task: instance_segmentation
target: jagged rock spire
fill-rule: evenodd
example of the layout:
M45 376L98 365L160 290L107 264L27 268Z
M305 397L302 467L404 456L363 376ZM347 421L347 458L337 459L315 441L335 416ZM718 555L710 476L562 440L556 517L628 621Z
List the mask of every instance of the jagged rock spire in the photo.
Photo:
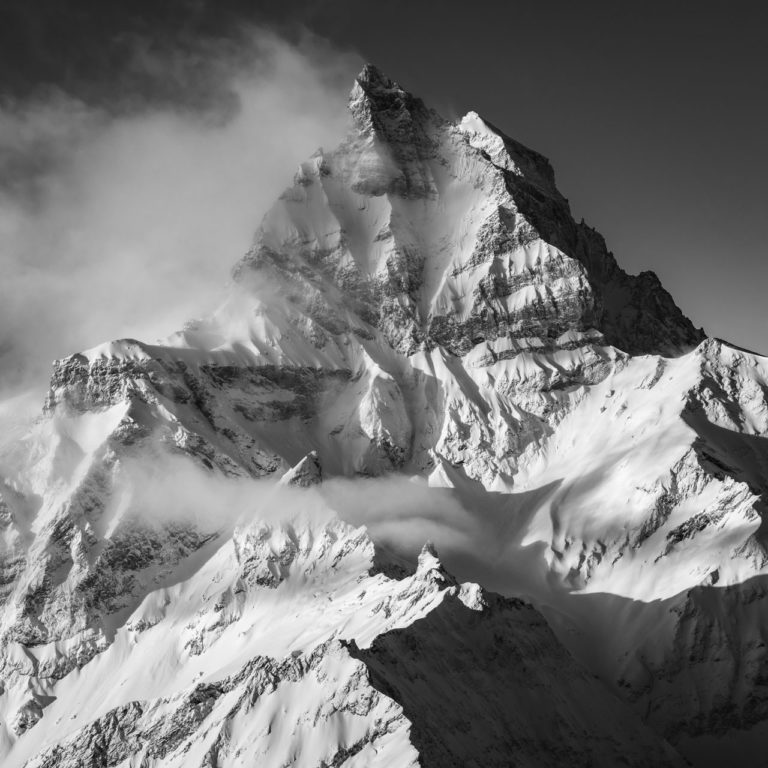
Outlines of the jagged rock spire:
M428 158L433 154L435 138L432 134L437 127L442 126L445 122L438 114L426 107L422 101L401 87L397 82L386 76L374 65L366 64L356 79L350 95L349 108L355 125L362 136L374 136L387 145L392 152L394 160L403 168L415 160Z
M389 89L393 89L402 90L399 85L388 77L375 65L371 63L366 63L356 78L356 82L360 84L362 88Z

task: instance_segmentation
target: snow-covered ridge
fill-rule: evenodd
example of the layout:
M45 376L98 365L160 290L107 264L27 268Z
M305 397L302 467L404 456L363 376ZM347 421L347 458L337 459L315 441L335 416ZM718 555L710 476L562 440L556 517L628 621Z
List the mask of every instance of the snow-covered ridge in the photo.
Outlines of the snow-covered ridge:
M702 765L718 763L717 746L745 746L767 721L765 594L768 559L762 521L768 493L768 360L702 337L650 273L626 276L593 228L574 222L547 160L472 113L451 124L369 65L351 89L351 130L338 147L308 159L262 223L222 308L155 345L120 339L56 362L43 417L3 461L0 518L0 761L9 765L76 766L104 758L107 765L235 765L241 757L266 765L337 765L562 764L565 755L589 765L680 764L665 738ZM464 579L488 581L504 598L454 578L430 547L414 552L430 536Z
M266 525L260 522L242 527L188 579L148 594L106 646L76 674L42 677L43 659L60 652L61 647L37 647L34 655L41 660L36 691L21 693L16 682L24 669L10 672L8 698L22 704L12 725L20 735L6 765L69 766L101 760L106 765L228 765L246 757L262 765L303 765L330 764L402 766L481 756L488 765L506 765L510 754L532 760L539 751L568 752L596 765L610 766L617 755L640 767L646 754L654 755L659 765L678 765L674 753L566 655L541 617L527 604L484 593L476 584L458 585L444 570L433 549L424 549L414 575L397 580L371 572L373 544L364 534L316 510L312 515ZM434 720L440 708L454 731L474 734L471 741L446 734L446 743L435 740ZM541 709L536 690L562 690L561 703ZM503 654L479 653L502 632L506 640ZM417 670L427 685L407 685L408 669ZM442 688L463 699L460 709L451 705ZM492 714L498 706L508 714L494 725ZM47 723L44 736L34 730L41 715ZM580 741L581 728L595 734L588 744ZM524 661L525 669L506 662L513 657ZM443 668L452 669L453 680L445 678ZM536 708L536 717L518 714Z

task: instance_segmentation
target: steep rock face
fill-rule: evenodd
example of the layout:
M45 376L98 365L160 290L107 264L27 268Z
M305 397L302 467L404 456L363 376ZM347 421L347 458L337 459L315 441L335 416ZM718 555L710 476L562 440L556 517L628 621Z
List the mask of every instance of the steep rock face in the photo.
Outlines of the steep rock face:
M166 441L231 473L269 474L296 462L311 446L331 472L375 474L396 469L430 470L443 459L467 465L469 476L489 485L495 477L514 478L527 446L538 447L565 409L569 388L599 381L621 357L606 341L632 351L678 352L702 338L651 277L628 278L616 265L598 235L574 224L546 159L504 136L473 113L451 125L369 65L358 77L350 97L351 132L336 150L319 154L301 166L293 184L264 219L252 249L234 271L238 284L228 302L212 317L153 348L127 339L56 363L47 408L83 411L129 401L140 413L122 426L135 439L163 431ZM478 376L466 368L487 368L506 359L514 390L485 376L485 391L478 392ZM276 423L289 427L274 435Z
M679 759L668 746L648 744L646 753L632 754L617 736L626 730L626 711L595 693L596 680L585 678L566 655L552 656L540 640L551 631L530 606L482 593L469 606L459 598L446 598L435 610L412 625L379 636L369 649L352 653L367 664L374 687L401 702L405 716L412 722L411 738L423 766L463 766L474 762L488 766L562 764L590 766L626 764L675 764ZM485 690L488 677L497 680L481 703L469 692ZM533 721L528 715L544 708L551 716ZM563 703L576 700L585 702L584 708L571 709ZM552 690L550 680L557 677L561 691ZM488 709L499 714L488 719Z
M701 336L650 273L626 276L594 229L574 222L547 161L473 114L450 124L372 67L364 68L350 95L351 128L338 148L309 158L264 220L222 307L159 344L118 340L56 362L43 417L19 446L15 468L0 487L0 755L19 765L228 765L244 754L263 764L393 765L534 762L542 753L556 765L566 750L576 764L666 764L665 736L693 755L710 733L737 747L765 720L763 582L768 566L762 518L768 499L768 361ZM413 574L387 526L377 540L315 512L326 480L393 475L425 479L446 507L448 555L486 575L508 594L525 594L542 610L560 640L555 640L532 607L457 585L428 549ZM626 710L568 657L559 641L635 709ZM365 508L400 501L366 497L346 512L373 524ZM250 478L281 477L279 497L248 487ZM466 718L448 706L447 678L467 703ZM555 691L542 727L537 724L543 690ZM524 662L510 668L499 661L498 647ZM421 524L430 510L416 507L410 514ZM468 519L452 520L458 503Z

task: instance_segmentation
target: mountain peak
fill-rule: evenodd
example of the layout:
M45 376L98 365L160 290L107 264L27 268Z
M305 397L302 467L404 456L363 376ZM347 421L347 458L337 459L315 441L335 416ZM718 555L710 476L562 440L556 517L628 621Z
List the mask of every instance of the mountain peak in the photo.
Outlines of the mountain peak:
M381 141L392 146L414 148L423 143L425 129L429 131L430 123L440 124L441 120L437 114L426 108L423 102L404 89L396 82L385 75L375 65L366 64L356 79L349 98L349 107L354 121L361 135L366 136L374 135Z
M350 104L355 105L361 101L370 104L372 111L386 110L402 106L406 101L414 100L412 96L397 83L383 73L379 68L372 64L366 64L356 78L350 96Z
M363 88L373 88L402 90L398 84L388 77L375 65L371 63L366 63L356 78L356 82Z
M657 353L676 357L703 339L659 283L647 275L629 276L620 269L599 233L574 221L566 199L556 189L553 169L545 157L512 139L472 111L458 122L448 122L372 64L366 64L356 79L349 101L353 129L338 147L303 165L294 185L265 217L252 249L235 271L238 280L251 268L275 277L307 312L311 339L335 338L338 328L360 327L360 322L379 329L396 351L407 355L439 347L462 358L483 343L493 345L492 355L507 354L506 346L538 339L551 348L601 340L630 354Z

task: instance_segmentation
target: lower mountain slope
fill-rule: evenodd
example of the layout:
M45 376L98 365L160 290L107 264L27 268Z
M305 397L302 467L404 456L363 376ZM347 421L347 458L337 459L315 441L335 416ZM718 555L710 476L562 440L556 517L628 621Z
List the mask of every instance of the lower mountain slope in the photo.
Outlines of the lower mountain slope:
M10 723L18 734L3 766L225 766L242 764L316 766L509 765L557 765L565 755L573 765L644 765L650 756L657 765L684 765L681 759L562 648L541 616L529 604L488 594L475 584L457 584L426 546L412 575L390 578L374 567L374 546L364 531L339 522L314 489L289 492L273 486L261 489L262 518L235 527L229 539L211 552L189 577L149 592L113 634L107 649L70 674L55 667L66 653L65 642L39 646L18 657L3 697L22 704ZM290 504L304 511L289 518L273 509Z

